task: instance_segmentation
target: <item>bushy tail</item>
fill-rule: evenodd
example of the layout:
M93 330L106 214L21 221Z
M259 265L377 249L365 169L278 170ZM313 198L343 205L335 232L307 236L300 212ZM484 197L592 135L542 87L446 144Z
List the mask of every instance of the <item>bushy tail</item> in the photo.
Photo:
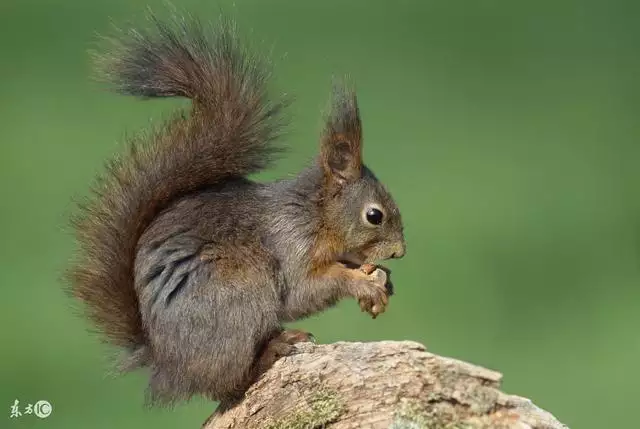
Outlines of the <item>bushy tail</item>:
M98 67L103 77L120 93L145 97L187 97L193 101L190 113L180 112L162 126L132 140L129 153L110 162L106 172L92 189L92 197L82 206L74 222L79 243L79 257L69 271L72 293L83 302L92 320L112 343L131 349L146 343L134 288L133 268L137 241L156 214L177 197L232 177L244 176L266 167L277 149L274 142L283 124L280 114L285 104L284 100L268 101L266 84L269 75L266 61L246 51L240 44L232 22L223 20L209 31L193 18L178 19L165 23L151 16L152 30L126 32L111 42L111 51L98 58Z

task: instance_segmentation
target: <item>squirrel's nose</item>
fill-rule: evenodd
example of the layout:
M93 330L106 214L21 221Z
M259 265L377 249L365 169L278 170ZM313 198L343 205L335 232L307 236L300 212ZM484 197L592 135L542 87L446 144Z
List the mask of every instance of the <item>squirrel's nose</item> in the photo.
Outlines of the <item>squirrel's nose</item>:
M401 258L405 255L406 251L406 246L404 242L400 242L397 246L393 253L392 252L391 258L395 258L397 259Z

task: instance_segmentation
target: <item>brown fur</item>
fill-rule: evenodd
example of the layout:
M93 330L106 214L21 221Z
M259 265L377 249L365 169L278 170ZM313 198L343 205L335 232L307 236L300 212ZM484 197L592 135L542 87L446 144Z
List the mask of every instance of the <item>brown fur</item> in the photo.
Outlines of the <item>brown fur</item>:
M232 24L224 20L208 31L192 18L165 23L152 18L154 30L123 33L97 61L103 77L117 92L144 97L187 97L193 101L190 111L179 111L160 126L131 140L128 154L111 162L75 219L80 252L69 271L72 293L84 303L89 317L110 342L130 352L122 367L126 369L149 368L149 400L154 403L169 403L199 395L229 404L238 399L253 381L295 342L309 340L309 334L283 329L283 324L322 311L348 296L357 299L362 310L376 317L387 308L387 272L379 268L359 270L358 265L404 255L405 247L401 216L390 194L362 162L362 128L355 92L342 86L336 89L317 161L292 179L266 183L253 182L246 177L264 168L281 149L274 143L283 123L280 113L286 103L282 97L271 100L266 93L267 63L240 44ZM366 215L373 207L385 215L379 223L370 223Z
M275 140L282 125L278 112L286 105L285 100L269 101L263 84L268 76L260 57L246 56L240 49L231 22L221 21L219 30L215 32L217 52L197 52L207 48L202 31L196 21L180 22L174 24L179 27L195 26L187 32L192 38L189 45L194 51L193 62L180 57L172 61L160 61L154 69L150 64L146 69L148 82L138 90L133 84L145 54L152 62L155 48L186 56L186 51L180 52L179 46L167 38L162 46L156 45L151 34L143 32L130 33L128 38L115 41L107 54L96 59L103 78L119 91L147 96L184 96L195 100L190 117L180 111L163 126L137 137L131 142L128 156L117 158L107 165L107 171L93 186L93 197L81 205L81 209L73 221L80 246L79 258L68 272L73 294L87 304L89 315L110 341L121 346L132 346L145 341L134 288L122 286L133 284L133 266L138 239L154 217L178 196L187 194L205 186L216 184L228 177L241 176L265 168L278 148L270 143ZM152 19L163 35L171 32L171 26ZM205 62L203 54L218 56L217 64Z

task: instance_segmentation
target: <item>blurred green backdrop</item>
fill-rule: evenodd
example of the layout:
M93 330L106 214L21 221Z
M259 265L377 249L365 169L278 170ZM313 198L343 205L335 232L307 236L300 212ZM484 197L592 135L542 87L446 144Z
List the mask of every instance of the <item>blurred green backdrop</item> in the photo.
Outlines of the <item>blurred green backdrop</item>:
M637 427L631 411L638 399L640 348L640 168L640 31L638 2L403 0L244 1L176 0L174 4L204 17L216 15L222 3L238 17L241 27L269 45L277 62L275 88L294 94L297 100L292 110L291 156L265 178L296 172L316 151L320 121L333 73L349 72L357 82L366 132L366 160L393 191L405 217L408 257L392 263L397 293L386 315L374 321L362 314L352 300L298 325L315 333L320 342L347 340L410 339L425 343L430 350L503 371L505 390L529 397L574 428ZM144 102L107 94L90 82L88 54L97 33L109 32L110 20L120 25L141 22L145 6L163 7L159 0L1 0L0 7L0 283L2 287L0 345L0 427L85 428L198 428L215 406L199 400L172 410L143 410L144 373L114 379L104 376L111 350L86 331L87 325L73 313L57 279L74 247L66 225L73 197L83 195L106 159L121 149L124 132L139 129L176 106L170 102ZM45 421L32 416L10 419L10 406L16 398L24 404L47 398L54 406L53 414Z

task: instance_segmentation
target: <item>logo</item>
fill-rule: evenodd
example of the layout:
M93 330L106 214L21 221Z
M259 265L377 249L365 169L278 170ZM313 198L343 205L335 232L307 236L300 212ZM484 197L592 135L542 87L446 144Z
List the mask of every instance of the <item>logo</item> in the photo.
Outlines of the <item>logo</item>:
M49 417L53 411L53 407L50 402L44 400L40 400L34 404L29 403L21 410L20 406L20 402L17 398L13 403L10 408L10 419L16 419L21 417L24 415L28 415L33 414L39 418L43 419Z
M48 401L44 400L40 400L34 405L33 409L36 416L42 419L47 418L52 412L52 406Z

